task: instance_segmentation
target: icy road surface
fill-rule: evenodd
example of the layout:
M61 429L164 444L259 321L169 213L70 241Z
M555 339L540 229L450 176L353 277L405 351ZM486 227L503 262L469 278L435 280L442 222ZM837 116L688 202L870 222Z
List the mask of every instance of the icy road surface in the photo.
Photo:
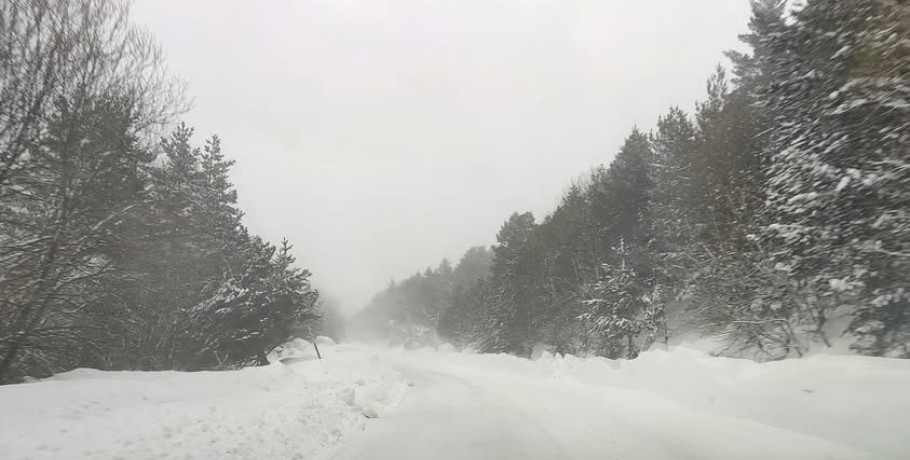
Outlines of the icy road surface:
M503 355L477 355L438 351L402 351L323 343L323 361L313 359L311 345L300 341L275 358L292 358L269 366L228 372L106 372L79 370L36 382L0 387L0 460L160 459L437 460L466 459L618 459L641 460L680 459L794 459L909 459L910 361L826 355L765 364L742 360L717 358L687 349L647 352L633 362L546 356L534 361Z
M385 359L415 385L395 411L329 457L333 460L451 460L514 459L518 460L591 459L688 459L697 460L840 459L849 460L888 458L886 454L876 455L808 433L802 433L751 420L690 408L643 391L589 384L561 377L558 369L547 377L540 372L520 372L523 363L512 363L513 357L475 357L457 356L455 364L443 356L426 355L421 359L412 354L385 355ZM674 376L669 372L665 377L669 386L674 384ZM490 358L504 360L501 367L489 362ZM803 388L793 388L798 392L809 395ZM690 383L683 380L675 382L681 386Z

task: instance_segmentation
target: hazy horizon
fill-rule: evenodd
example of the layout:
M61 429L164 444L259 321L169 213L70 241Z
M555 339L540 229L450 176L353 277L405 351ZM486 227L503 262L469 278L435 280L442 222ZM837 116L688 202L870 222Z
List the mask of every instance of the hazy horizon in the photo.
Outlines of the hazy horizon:
M666 0L645 3L550 0L436 1L301 1L254 7L239 1L138 0L133 6L136 21L147 26L166 49L168 67L186 82L195 105L185 118L197 131L197 140L218 133L228 157L238 162L231 174L249 228L275 242L285 235L294 243L300 265L313 271L316 288L339 300L346 312L354 311L392 278L399 279L448 258L455 262L469 246L491 244L503 220L515 211L532 211L539 219L554 208L561 193L574 178L609 160L634 125L647 129L673 104L689 109L703 95L705 82L727 49L738 46L737 34L745 31L750 9L747 1L705 0L696 5Z

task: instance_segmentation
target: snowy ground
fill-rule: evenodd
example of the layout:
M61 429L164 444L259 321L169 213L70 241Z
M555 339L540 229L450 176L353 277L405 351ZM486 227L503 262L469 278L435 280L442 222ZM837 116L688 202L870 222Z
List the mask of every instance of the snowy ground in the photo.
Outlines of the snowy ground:
M308 360L311 348L303 349L302 359L289 365L279 363L229 372L103 372L81 369L35 383L0 387L0 460L48 459L74 460L87 459L307 459L342 440L349 432L362 430L370 420L364 414L375 416L398 404L406 387L399 374L365 352L344 352L344 346L323 346L324 360Z
M468 459L901 459L910 458L910 424L905 419L910 410L910 361L816 355L807 359L761 364L743 360L716 358L686 349L648 353L632 362L545 356L535 362L502 355L477 355L446 352L386 350L341 345L324 347L325 358L222 373L107 373L81 370L37 383L0 387L0 459L71 459L234 458L347 460Z

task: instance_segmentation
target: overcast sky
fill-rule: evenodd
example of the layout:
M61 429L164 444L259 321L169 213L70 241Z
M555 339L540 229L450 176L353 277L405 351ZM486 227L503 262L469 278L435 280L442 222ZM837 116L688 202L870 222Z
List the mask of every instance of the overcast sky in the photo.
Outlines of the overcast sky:
M392 278L401 278L447 257L455 261L471 245L491 244L501 223L514 211L533 211L538 218L550 212L569 182L599 163L608 162L634 124L648 129L670 105L691 108L704 91L704 83L725 50L735 46L748 21L748 2L744 0L135 0L134 16L155 34L167 52L169 68L187 82L195 106L185 119L197 129L198 141L214 133L222 137L225 153L238 162L232 173L250 229L274 241L286 235L295 245L300 265L314 271L314 284L353 312Z

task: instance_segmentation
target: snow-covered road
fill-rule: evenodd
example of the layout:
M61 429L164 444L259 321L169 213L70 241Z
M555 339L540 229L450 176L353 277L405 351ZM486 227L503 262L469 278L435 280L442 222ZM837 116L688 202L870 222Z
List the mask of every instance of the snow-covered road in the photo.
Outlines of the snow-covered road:
M479 355L430 350L409 351L326 344L322 361L306 356L265 367L226 372L106 372L79 370L38 382L0 387L0 460L103 459L296 459L300 460L517 459L693 459L794 459L910 459L910 425L905 421L910 409L910 361L840 356L814 356L806 359L762 364L749 361L713 357L687 349L647 352L634 361L548 356L533 361L505 355ZM305 355L312 349L303 342L287 351Z
M517 375L498 369L475 368L469 365L455 365L431 354L420 360L408 354L384 357L415 384L398 408L329 457L333 460L517 459L525 460L584 459L683 459L702 460L833 459L856 460L877 457L822 438L736 417L706 413L636 390L601 386L557 378L541 379L539 374Z

